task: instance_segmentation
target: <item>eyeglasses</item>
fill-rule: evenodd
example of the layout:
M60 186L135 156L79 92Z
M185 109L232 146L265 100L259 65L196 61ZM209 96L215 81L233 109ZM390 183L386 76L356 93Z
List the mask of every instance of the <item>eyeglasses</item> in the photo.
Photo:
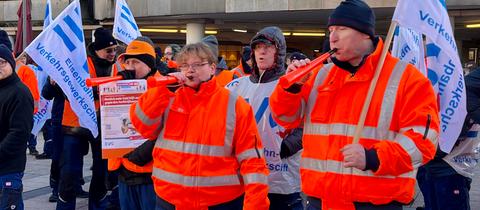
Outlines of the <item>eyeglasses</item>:
M105 49L105 52L110 54L111 53L116 53L118 49L116 48L118 47L112 47L114 48L109 48Z
M6 66L8 63L9 62L3 59L0 59L0 67L2 67L2 68Z
M194 63L190 65L188 64L183 64L179 66L179 68L180 70L185 71L189 69L190 67L194 70L196 71L197 70L201 68L201 67L206 65L210 63L208 62L204 62L202 63Z

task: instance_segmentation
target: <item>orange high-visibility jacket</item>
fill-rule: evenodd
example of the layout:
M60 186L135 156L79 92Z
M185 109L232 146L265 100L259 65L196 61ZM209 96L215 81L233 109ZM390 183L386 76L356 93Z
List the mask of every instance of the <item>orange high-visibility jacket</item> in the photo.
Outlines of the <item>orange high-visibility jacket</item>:
M249 76L250 74L245 73L243 66L243 64L241 61L240 64L238 66L231 70L237 77Z
M38 87L38 82L36 76L34 72L29 66L25 65L17 65L16 70L16 72L21 81L25 84L30 91L33 97L34 101L34 112L35 114L38 110L40 98L40 95Z
M323 209L354 209L352 202L369 202L375 204L385 204L395 201L407 204L413 199L416 173L416 169L433 158L439 130L438 109L434 92L429 80L411 65L400 61L388 54L381 72L366 119L364 128L359 143L368 149L374 148L377 152L380 164L377 171L352 169L343 167L343 156L340 149L352 142L356 126L384 43L380 40L376 49L354 75L330 63L314 73L308 82L303 85L300 93L296 94L288 92L278 85L270 98L270 103L274 118L279 124L288 128L294 128L304 122L303 145L304 149L301 162L302 189L307 195L322 199Z
M62 125L72 127L80 127L79 120L78 122L78 117L74 112L72 109L68 100L65 100L64 111L62 121ZM87 61L89 70L89 73L91 78L96 78L97 76L96 70L92 60L90 57L87 57ZM112 67L112 71L110 75L113 76L117 75L117 74L121 67L118 63L115 63ZM97 111L100 108L98 100L95 100L95 107Z
M228 70L221 70L216 76L215 74L216 80L221 87L224 87L233 80L234 74L232 71Z
M108 170L110 171L114 171L120 168L121 164L122 165L128 170L137 173L151 173L152 171L153 166L153 162L149 162L149 163L143 166L135 165L137 164L133 163L126 158L111 158L109 159L108 160Z
M152 176L156 193L159 197L176 206L176 209L205 210L210 206L228 202L245 193L244 209L254 210L263 210L268 209L269 203L267 196L268 192L267 180L268 172L263 154L263 149L251 108L245 100L217 84L216 78L202 84L198 92L188 87L182 87L173 94L165 87L157 87L150 89L140 97L138 102L133 104L130 111L131 115L131 120L138 132L148 139L157 139L153 153L154 167Z

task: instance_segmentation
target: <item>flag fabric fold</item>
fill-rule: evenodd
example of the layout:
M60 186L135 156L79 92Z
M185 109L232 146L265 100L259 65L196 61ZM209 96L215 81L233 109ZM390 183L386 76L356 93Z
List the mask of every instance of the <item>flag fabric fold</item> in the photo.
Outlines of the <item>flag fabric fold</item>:
M460 133L467 113L466 108L466 98L465 85L462 66L460 60L457 47L447 11L445 0L399 0L396 7L393 18L400 26L408 28L427 37L426 47L427 69L427 75L431 82L439 98L440 133L439 146L442 151L449 153L453 147Z

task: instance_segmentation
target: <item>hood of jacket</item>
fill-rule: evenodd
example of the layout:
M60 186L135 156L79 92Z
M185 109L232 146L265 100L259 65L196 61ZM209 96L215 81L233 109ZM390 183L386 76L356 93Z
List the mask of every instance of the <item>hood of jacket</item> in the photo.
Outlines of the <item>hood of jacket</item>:
M266 27L261 30L254 36L250 42L250 46L252 49L252 62L253 70L251 75L250 80L255 83L263 83L270 82L276 80L281 76L285 74L285 68L286 46L286 42L283 34L279 27L272 26L270 27ZM277 50L276 55L275 62L272 68L264 72L260 82L260 74L256 62L253 43L257 40L261 39L266 39L274 43Z

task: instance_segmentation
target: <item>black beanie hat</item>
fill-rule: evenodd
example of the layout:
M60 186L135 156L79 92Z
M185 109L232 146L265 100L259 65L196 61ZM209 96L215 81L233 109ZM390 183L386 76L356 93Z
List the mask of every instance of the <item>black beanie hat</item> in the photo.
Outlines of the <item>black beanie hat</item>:
M327 27L334 25L342 26L346 26L354 29L365 34L369 35L372 40L375 36L375 16L374 12L364 1L360 0L347 0L340 3L340 4L333 12L330 16L328 22Z
M0 44L0 58L1 58L7 61L11 66L14 71L16 65L15 64L15 60L12 53L8 47L9 46L3 45L5 44Z
M6 31L0 29L0 44L2 44L6 46L11 52L12 49L12 45L8 37L8 35Z
M93 46L95 50L99 50L115 45L117 45L117 41L115 39L112 35L112 33L110 30L103 28L97 28L94 33L95 40L93 44Z

